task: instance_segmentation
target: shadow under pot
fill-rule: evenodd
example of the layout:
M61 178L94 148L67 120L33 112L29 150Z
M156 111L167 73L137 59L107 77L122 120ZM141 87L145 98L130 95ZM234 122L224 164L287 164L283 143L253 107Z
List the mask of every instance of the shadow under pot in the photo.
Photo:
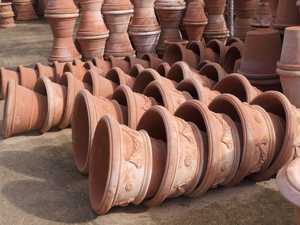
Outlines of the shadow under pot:
M239 99L232 95L228 94L222 94L215 98L209 106L210 110L217 113L222 113L228 115L235 123L239 130L239 134L241 145L241 157L238 171L228 184L230 186L239 184L244 178L250 175L264 170L269 167L275 154L281 146L280 143L280 138L282 135L282 122L281 118L264 110L263 108L256 105L250 105L246 103L242 103Z

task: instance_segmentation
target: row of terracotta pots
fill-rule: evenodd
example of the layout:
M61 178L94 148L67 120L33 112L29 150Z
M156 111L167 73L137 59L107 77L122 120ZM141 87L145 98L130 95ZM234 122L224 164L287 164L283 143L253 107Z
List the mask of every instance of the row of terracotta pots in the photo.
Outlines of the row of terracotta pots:
M101 215L106 213L114 206L125 206L129 204L144 204L149 207L157 206L167 199L184 195L194 197L200 197L209 190L218 186L230 186L238 184L247 176L257 181L268 179L274 175L282 165L293 158L295 153L294 145L298 137L297 130L299 129L298 112L280 92L267 92L255 98L250 104L242 102L234 96L227 94L220 95L213 100L208 107L199 101L194 100L183 103L177 110L174 115L165 108L158 106L154 106L144 112L135 130L119 123L125 123L115 117L123 118L122 109L117 112L115 107L112 112L105 112L97 124L89 155L89 192L91 205L94 211ZM83 100L84 91L77 97ZM96 111L100 108L90 107ZM82 143L89 141L86 137Z
M37 18L37 16L33 6L33 1L31 0L13 0L13 7L15 12L15 16L16 20L23 21L32 20Z
M12 9L12 3L0 3L0 28L8 28L17 26L15 24L14 17L14 13Z

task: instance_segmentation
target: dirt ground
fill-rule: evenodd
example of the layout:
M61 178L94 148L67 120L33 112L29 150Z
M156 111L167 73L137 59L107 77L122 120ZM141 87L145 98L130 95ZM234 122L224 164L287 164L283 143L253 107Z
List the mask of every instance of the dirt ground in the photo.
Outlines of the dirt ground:
M131 225L143 224L150 225L154 224L167 225L171 224L182 225L287 225L293 224L293 207L283 199L277 190L274 180L257 184L246 181L240 186L233 188L222 188L211 191L203 197L198 199L190 199L185 197L169 200L159 207L148 209L141 206L131 206L124 208L115 208L105 216L98 217L90 210L87 188L87 178L82 176L77 171L72 160L71 129L58 132L50 132L41 136L35 133L3 140L0 136L0 225L56 225L61 224L104 225L116 225L120 224ZM17 24L16 28L5 30L0 30L0 66L10 67L20 64L24 65L39 62L47 63L47 58L51 45L51 35L48 25L44 22L36 22ZM0 118L2 118L3 108L3 100L0 104Z

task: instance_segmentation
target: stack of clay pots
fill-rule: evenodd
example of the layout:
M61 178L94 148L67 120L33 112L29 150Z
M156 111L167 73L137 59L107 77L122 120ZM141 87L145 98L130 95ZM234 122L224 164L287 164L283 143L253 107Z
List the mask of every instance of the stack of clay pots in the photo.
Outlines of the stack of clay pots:
M112 56L122 58L134 55L135 53L130 41L129 36L127 32L129 22L133 14L133 6L129 0L120 0L122 1L114 0L105 0L102 9L102 13L104 17L105 22L108 27L109 31L109 37L106 43L105 53L104 53L106 57Z
M204 33L204 37L207 42L213 39L218 39L221 41L225 42L228 37L229 37L229 33L225 20L224 13L226 4L226 0L205 0L205 8L207 13L208 19L208 23L205 29Z
M183 27L189 41L201 41L205 27L206 26L208 22L204 9L204 4L205 4L203 0L193 0L188 3L184 18L183 19Z
M257 0L257 4L255 16L251 24L254 28L265 28L270 27L273 19L271 9L267 0L259 0L258 2Z
M130 24L128 32L130 36L133 45L136 51L137 56L142 56L148 53L155 53L161 31L160 27L157 20L154 9L154 0L133 0L134 10L134 14Z
M286 27L295 26L299 25L300 23L300 14L298 8L294 6L296 6L297 0L288 0L290 1L283 0L279 0L278 3L276 15L275 19L273 23L273 27L278 30L283 34Z
M80 0L79 5L80 3L80 25L78 30L77 35L76 41L78 42L79 49L84 59L91 59L95 57L103 58L105 46L106 45L106 41L109 35L109 31L107 29L102 17L101 11L103 0L92 0L94 1L86 0Z
M162 31L160 36L159 41L157 48L157 52L159 56L163 55L166 48L165 42L178 42L182 41L182 35L179 27L183 18L186 6L184 0L158 0L156 1L155 2L155 8Z
M256 6L257 2L256 0L236 0L234 1L235 5L235 24L234 28L235 28L234 32L235 36L243 40L245 39L247 32L253 29L251 26L252 18L254 18L256 10Z
M276 64L280 57L282 45L281 40L280 34L277 30L267 29L260 29L248 32L245 43L243 56L241 59L240 65L238 71L249 79L253 85L257 87L262 90L281 90L281 87L279 77L276 72Z
M285 29L283 46L280 60L277 64L277 73L279 74L283 90L284 93L295 106L299 108L300 106L299 90L300 80L300 56L299 58L300 50L299 44L300 38L300 27L289 27Z
M7 28L14 27L16 26L14 20L14 14L12 8L12 3L0 3L0 28Z
M53 43L52 52L49 58L49 61L70 62L77 58L81 57L76 48L74 44L73 37L73 32L77 17L79 16L77 7L73 0L65 2L64 0L48 0L48 4L45 12L45 16L47 20L50 25L54 38Z
M300 224L300 172L299 174L300 168L300 158L296 158L291 162L284 166L279 172L276 179L279 190L285 199L287 199L290 203L294 205L295 209L295 224L298 225Z
M34 10L33 5L33 1L31 0L13 0L13 5L15 13L16 19L16 20L23 21L28 20L32 20L37 18L37 16Z

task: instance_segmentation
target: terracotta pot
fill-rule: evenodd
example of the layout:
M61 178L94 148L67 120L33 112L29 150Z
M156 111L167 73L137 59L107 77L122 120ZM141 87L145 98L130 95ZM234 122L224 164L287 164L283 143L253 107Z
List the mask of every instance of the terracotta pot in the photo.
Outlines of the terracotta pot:
M156 71L152 69L145 69L136 79L133 87L133 91L140 93L144 93L143 92L148 85L153 81L156 80L161 83L166 87L173 88L174 90L178 82L173 81L162 76Z
M157 72L162 76L166 77L166 76L170 70L171 68L169 64L165 62L164 62L162 63L161 63L157 69Z
M16 20L21 21L25 21L37 19L37 16L35 12L33 7L33 3L32 0L13 0L13 4L16 18Z
M245 40L246 37L248 32L255 29L251 26L252 20L252 18L244 18L236 17L234 25L234 32L235 36L243 40Z
M243 56L241 60L240 68L239 73L244 74L247 78L256 79L269 79L278 78L278 75L276 73L276 64L280 57L281 51L281 40L279 32L274 30L268 29L261 29L257 30L248 32L246 39Z
M63 61L63 63L55 61L51 63L53 67L54 73L56 78L56 82L59 82L64 72L63 72L65 64Z
M234 3L235 4L234 6L235 14L237 18L253 18L255 15L256 7L257 5L257 1L255 0L235 0Z
M203 159L206 163L201 172L201 177L198 181L197 187L189 196L195 197L203 195L208 189L222 185L227 185L232 179L237 172L239 168L240 157L242 148L240 148L241 142L238 135L238 128L230 117L224 114L211 112L205 105L198 101L193 100L185 103L176 111L175 115L180 118L184 119L186 121L194 123L200 131L205 144L205 151Z
M226 0L207 0L203 1L205 2L205 8L207 13L213 15L223 14L225 10Z
M249 80L242 75L240 74L231 74L229 75L228 75L220 81L214 86L214 90L218 91L218 92L231 94L237 97L240 101L245 102L250 102L256 97L262 93L261 91L250 84Z
M283 43L280 60L277 64L278 69L293 71L299 71L300 69L300 56L296 53L300 50L297 44L300 39L300 28L298 27L289 27L285 29L285 31Z
M103 58L106 41L109 35L109 31L107 29L102 17L101 10L103 0L93 1L80 0L81 13L80 16L80 25L77 34L77 40L79 44L80 48L82 54L85 59L91 59L94 57L98 57Z
M132 62L127 59L129 58L122 59L111 56L105 60L101 58L94 58L93 60L93 64L99 69L103 71L103 74L105 74L110 71L113 67L118 67L124 71L125 73L129 73L131 70L131 64Z
M0 18L1 16L0 23L0 28L6 28L15 27L16 25L14 21L14 13L12 9L12 3L0 3Z
M166 144L156 143L152 144L152 146L161 147L158 153L162 154L162 156L153 158L157 161L153 166L153 175L147 193L147 201L144 203L148 206L153 206L161 204L165 199L177 197L192 192L200 178L202 169L204 165L203 161L204 149L204 143L201 134L196 126L192 123L185 122L181 119L171 115L167 110L159 106L155 106L145 113L140 122L138 128L147 131L150 137L163 141Z
M131 1L127 0L104 0L104 3L102 7L102 11L115 11L122 10L120 11L132 9L133 7Z
M94 58L89 62L91 62L99 69L103 71L103 74L106 74L112 67L111 62L103 59L104 58L100 58L96 57Z
M24 133L35 130L39 130L43 125L46 118L47 110L47 101L46 97L39 94L33 91L19 85L15 81L9 80L7 88L7 95L4 107L3 124L3 132L2 132L4 139L15 135ZM28 105L29 101L31 103Z
M184 92L183 91L188 93L193 97L191 98L196 99L200 101L206 105L209 105L214 98L220 94L220 92L213 90L212 90L205 86L198 80L193 77L191 77L183 80L177 85L176 89L182 92Z
M101 215L106 213L114 206L125 206L130 203L139 204L146 198L147 192L152 184L153 175L160 175L161 172L156 174L152 171L155 169L163 169L161 163L154 162L154 160L163 160L165 155L161 154L164 144L162 141L151 139L146 131L136 131L125 126L118 124L115 120L108 116L104 116L99 122L95 134L95 139L91 153L91 161L89 181L89 192L91 207L96 213ZM158 168L153 167L159 164ZM112 144L117 142L118 145Z
M268 0L268 1L271 11L273 18L275 18L276 17L277 9L279 1L280 0Z
M207 16L208 19L208 23L205 28L204 35L204 37L206 41L207 42L214 39L218 39L224 43L229 36L229 33L223 13L221 14L209 14L209 12Z
M35 86L38 80L38 75L37 71L33 68L31 68L20 65L20 66L17 67L17 70L19 74L19 81L20 85L25 87L29 89L33 89Z
M157 80L155 80L150 83L143 92L146 96L154 98L158 104L164 106L169 112L173 114L181 104L188 100L192 99L192 97L189 93L184 91L182 92L171 87L164 86L162 83Z
M132 67L130 72L129 75L135 78L145 69L142 65L138 64L137 64Z
M259 106L243 103L238 99L232 95L228 94L222 94L215 98L209 107L212 111L219 113L224 113L233 119L239 128L240 141L243 141L242 144L241 158L238 170L236 174L228 184L231 185L235 185L241 182L245 177L255 173L263 171L271 165L273 158L280 147L280 139L282 128L277 124L284 123L278 116L269 113ZM277 125L273 125L274 122Z
M269 91L262 94L253 100L252 103L258 105L262 108L269 113L276 115L281 118L282 123L281 132L277 137L280 143L280 148L277 150L275 155L270 166L264 170L251 176L251 178L257 181L268 180L277 173L280 168L281 168L295 157L295 153L298 153L299 133L299 110L294 107L283 94L273 91Z
M149 68L150 64L150 62L146 60L139 58L138 58L134 56L128 56L124 59L129 63L130 69L131 70L135 65L139 64L145 68Z
M102 9L102 13L104 17L105 22L108 27L110 34L108 39L106 43L105 52L105 57L112 56L119 57L121 58L126 56L135 55L134 50L131 45L127 31L129 22L132 16L133 12L132 6L129 1L123 1L126 6L123 10L122 7L122 3L118 6L122 8L114 8L119 4L115 5L115 1L106 0L108 1L105 1Z
M154 10L154 0L147 1L137 0L133 0L134 10L134 14L130 24L129 23L129 28L128 32L130 36L132 42L136 50L137 56L142 56L147 53L154 53L156 48L161 31L160 27L156 18Z
M201 42L197 41L193 41L188 44L187 48L193 51L199 58L199 62L197 67L199 67L199 64L206 60L213 61L211 62L216 62L219 60L218 55L216 52L214 52L212 48L206 48L206 46Z
M74 0L67 1L61 0L48 0L48 3L45 12L45 14L77 14L78 12L78 10Z
M202 38L205 27L208 22L207 18L204 11L204 2L200 1L193 1L188 4L183 21L183 26L186 33L189 41L200 41Z
M241 59L243 55L244 45L244 44L237 42L235 43L233 43L227 50L224 56L223 63L223 69L228 73L233 73L235 68L236 62L236 61Z
M157 70L158 66L164 61L156 56L157 55L151 54L146 54L141 58L144 60L148 61L149 63L149 67L155 70Z
M106 78L110 80L119 85L123 84L129 86L131 88L133 88L135 82L135 78L123 72L120 68L116 67L114 67L106 74Z
M111 101L105 98L92 96L87 90L81 90L77 96L75 100L73 112L72 127L72 134L74 157L75 163L79 171L84 174L88 174L89 163L90 157L90 153L92 148L92 144L94 137L95 130L98 122L103 115L109 115L114 118L121 123L125 123L126 114L126 110L123 111L121 106L115 101Z
M46 76L47 77L51 80L54 81L58 80L56 76L55 69L54 67L41 64L42 63L38 63L36 64L35 65L35 69L38 77L42 76Z
M229 47L228 48L232 45L238 43L241 45L244 45L244 43L240 38L236 37L231 37L229 38L228 38L225 44L225 46Z
M42 76L36 85L35 90L38 90L38 92L47 97L47 109L46 118L42 127L40 130L41 133L44 133L48 131L52 128L58 128L63 117L63 114L65 109L67 96L67 92L66 87L53 82L51 80L44 76Z
M273 19L271 9L268 2L266 1L261 1L261 0L257 2L257 5L256 14L252 21L251 25L256 28L265 28L270 27Z
M214 39L212 40L210 40L207 44L207 48L212 50L215 54L214 53L215 58L215 62L216 62L222 65L224 58L225 55L228 48L225 45L225 43L220 41L221 40Z
M3 99L6 97L7 93L7 86L9 81L12 80L16 82L16 84L19 84L19 75L17 71L7 69L3 67L1 67L0 72L0 80L1 84L0 89L0 98Z
M298 157L291 162L286 165L281 169L277 175L276 180L276 182L280 192L283 196L287 200L294 205L295 209L295 225L299 225L300 221L300 196L299 189L300 191L299 183L300 179L299 174L299 169L300 164L299 159Z
M154 98L148 97L144 95L137 93L133 92L128 86L124 85L120 85L115 91L112 98L117 101L120 105L127 107L127 120L126 125L133 129L136 129L138 123L145 112L154 105L158 105Z
M179 61L172 66L166 77L171 80L178 82L179 82L187 78L193 78L197 80L204 86L209 88L213 86L215 82L205 76L202 76L198 71L194 70L188 66L188 64L182 61Z
M84 77L88 70L92 70L94 67L94 65L92 63L88 62L84 62L80 60L74 60L73 62L69 62L65 64L63 71L63 73L69 72L72 73L75 78L79 80L83 80ZM97 71L100 73L100 72L98 69Z
M280 30L284 30L286 27L293 26L297 26L299 23L300 19L300 15L297 7L295 7L297 0L283 1L285 0L279 0L276 15L275 20L273 23L273 27Z
M200 59L199 58L192 50L190 50L179 44L174 44L172 45L171 45L167 48L163 57L163 60L171 65L179 61L184 61L189 64L189 66L196 68L198 64Z
M165 42L166 40L171 41L178 41L182 40L182 37L179 26L184 15L185 7L186 9L185 2L181 0L177 1L171 0L158 0L156 1L155 2L155 7L156 13L162 29L157 48L157 51L159 55L163 55L165 50Z
M225 77L227 76L227 74L222 67L217 63L212 63L214 62L210 63L209 63L202 67L200 71L199 70L199 74L209 79L210 81L210 86L208 87L211 87L216 83L220 81Z

